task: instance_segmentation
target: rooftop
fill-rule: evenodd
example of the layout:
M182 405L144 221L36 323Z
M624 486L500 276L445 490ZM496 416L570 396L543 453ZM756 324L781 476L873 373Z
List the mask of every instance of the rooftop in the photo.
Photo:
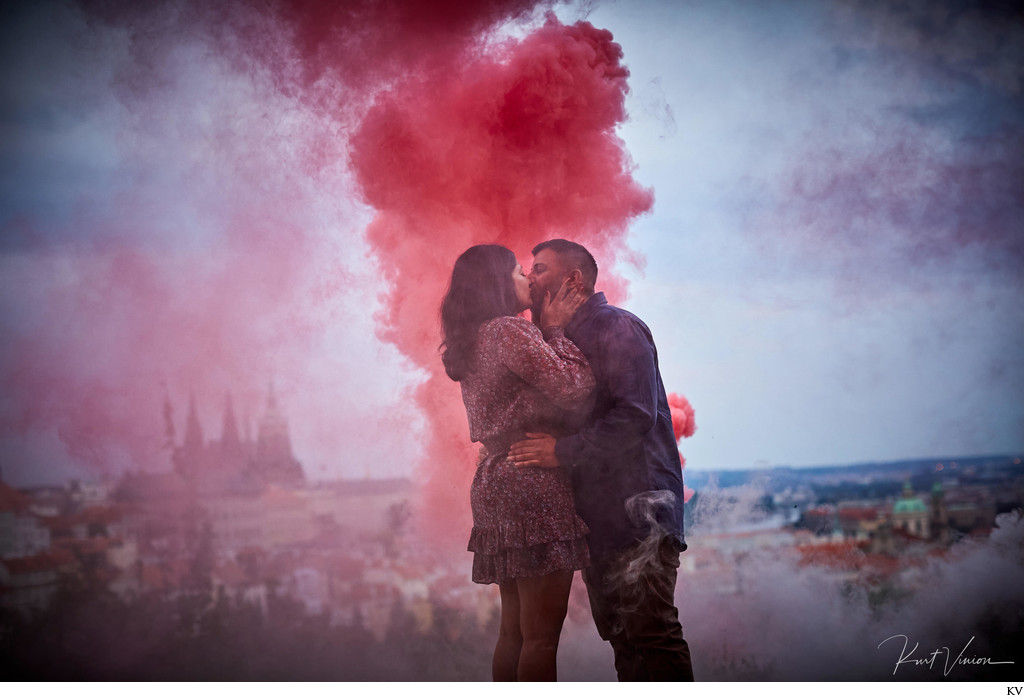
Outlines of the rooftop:
M0 512L18 512L26 510L31 501L30 497L8 485L0 480Z
M897 500L893 507L893 514L927 513L928 509L922 499L917 497L903 498Z

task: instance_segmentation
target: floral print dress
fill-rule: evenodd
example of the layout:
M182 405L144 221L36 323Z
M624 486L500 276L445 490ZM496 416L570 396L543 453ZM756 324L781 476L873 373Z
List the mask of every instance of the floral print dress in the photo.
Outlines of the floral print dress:
M562 468L518 467L506 458L510 446L530 432L543 432L557 436L576 432L588 414L594 387L594 379L583 353L557 330L547 341L536 326L522 317L503 316L484 322L479 329L473 369L460 384L468 416L471 439L484 445L471 491L473 526L468 549L474 552L472 580L478 583L505 583L519 578L539 576L561 570L579 570L589 565L585 523L576 512L568 476Z

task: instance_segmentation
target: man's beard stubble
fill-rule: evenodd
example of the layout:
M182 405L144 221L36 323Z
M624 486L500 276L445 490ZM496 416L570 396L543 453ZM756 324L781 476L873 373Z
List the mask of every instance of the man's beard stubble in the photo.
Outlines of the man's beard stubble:
M531 305L530 309L532 322L538 327L542 327L541 320L541 313L545 292L549 292L552 300L562 286L562 281L558 285L555 289L547 289L531 287Z

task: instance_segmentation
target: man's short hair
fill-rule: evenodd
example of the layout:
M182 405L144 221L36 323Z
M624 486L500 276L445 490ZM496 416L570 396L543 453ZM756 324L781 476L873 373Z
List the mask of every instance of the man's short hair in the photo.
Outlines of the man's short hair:
M584 288L587 292L593 293L595 289L598 271L597 263L592 255L586 248L579 244L565 239L551 239L535 246L531 252L535 257L541 250L550 250L564 258L569 268L581 270Z

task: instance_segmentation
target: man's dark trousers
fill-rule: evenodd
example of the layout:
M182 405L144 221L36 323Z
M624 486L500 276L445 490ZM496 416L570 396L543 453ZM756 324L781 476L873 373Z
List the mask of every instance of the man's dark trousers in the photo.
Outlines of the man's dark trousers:
M656 543L640 544L625 550L592 558L592 564L583 572L594 620L600 636L611 643L615 656L615 664L619 681L694 681L689 649L678 619L678 610L673 604L679 557L677 541L672 536L664 536Z

